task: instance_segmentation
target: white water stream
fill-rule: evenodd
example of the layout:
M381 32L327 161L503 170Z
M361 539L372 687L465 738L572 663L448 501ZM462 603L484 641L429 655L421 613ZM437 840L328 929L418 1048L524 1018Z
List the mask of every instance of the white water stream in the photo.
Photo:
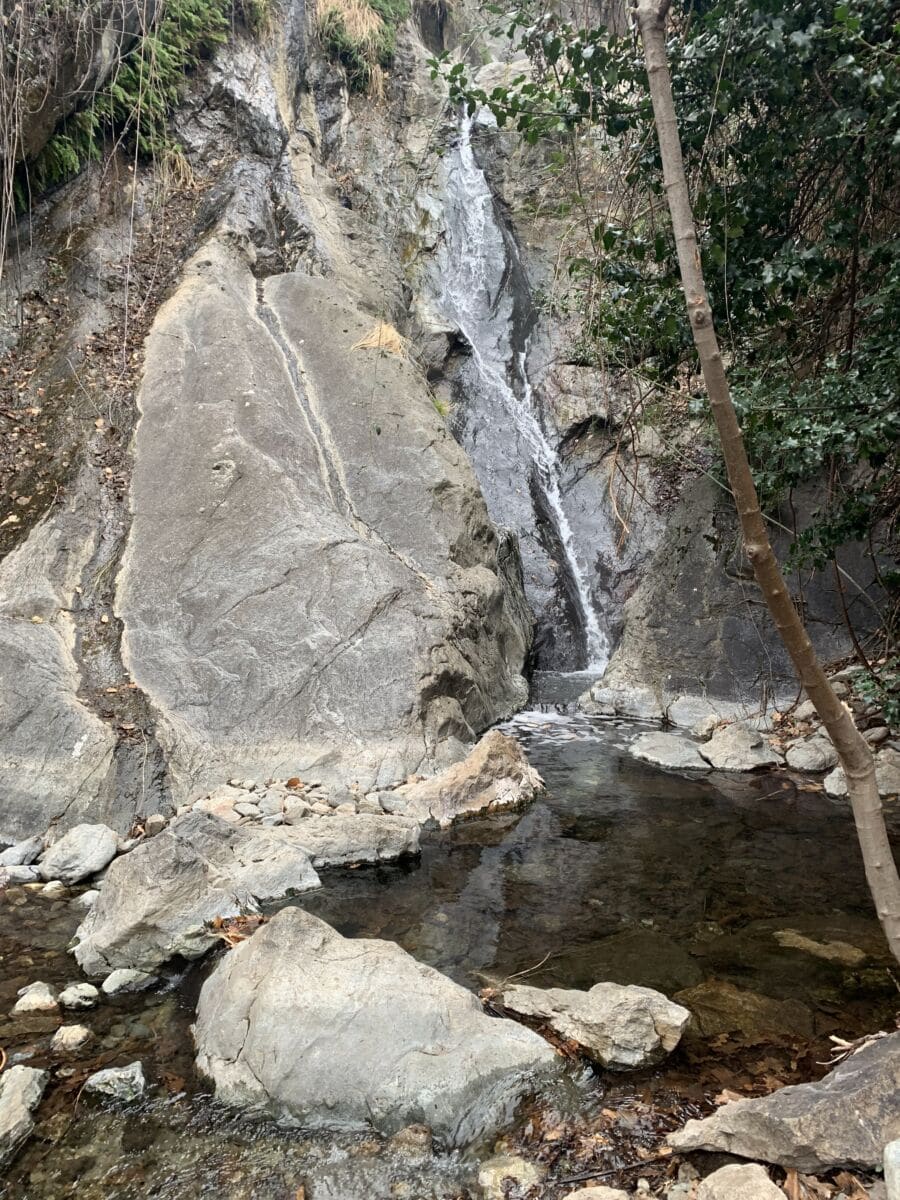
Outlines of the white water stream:
M602 672L609 658L609 644L593 605L585 571L577 556L573 532L562 501L559 460L539 421L527 368L527 349L515 351L512 311L502 311L498 300L508 277L511 258L518 254L512 239L506 239L495 217L493 193L475 157L471 141L473 117L463 116L460 126L460 140L447 176L448 252L442 284L441 306L446 316L454 321L470 347L479 389L489 401L487 409L510 420L518 436L515 440L525 461L508 463L507 468L531 475L540 488L562 552L578 608L586 644L587 669ZM489 494L489 482L481 478L482 485ZM519 480L520 488L527 485L528 479Z

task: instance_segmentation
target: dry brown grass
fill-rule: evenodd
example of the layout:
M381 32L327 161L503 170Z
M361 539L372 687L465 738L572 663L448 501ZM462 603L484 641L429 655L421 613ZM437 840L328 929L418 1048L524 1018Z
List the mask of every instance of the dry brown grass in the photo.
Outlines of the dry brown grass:
M352 346L352 350L366 349L370 348L379 350L383 353L389 353L401 358L405 358L407 354L407 341L392 324L379 320L374 326L371 331Z
M327 25L329 21L340 20L346 35L356 46L377 53L379 39L384 23L382 17L364 0L320 0L317 10L317 21L320 27Z

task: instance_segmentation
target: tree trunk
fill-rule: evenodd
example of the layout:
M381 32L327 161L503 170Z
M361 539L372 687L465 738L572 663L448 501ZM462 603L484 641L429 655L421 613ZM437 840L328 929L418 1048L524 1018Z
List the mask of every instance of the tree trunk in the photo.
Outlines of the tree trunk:
M900 962L900 881L887 834L876 780L873 753L826 678L774 555L760 508L738 419L733 406L706 293L676 119L666 49L666 20L670 0L634 0L636 19L642 42L663 168L664 183L676 243L681 279L693 336L740 521L744 547L773 620L802 683L832 741L844 772L868 883L879 918L894 957Z

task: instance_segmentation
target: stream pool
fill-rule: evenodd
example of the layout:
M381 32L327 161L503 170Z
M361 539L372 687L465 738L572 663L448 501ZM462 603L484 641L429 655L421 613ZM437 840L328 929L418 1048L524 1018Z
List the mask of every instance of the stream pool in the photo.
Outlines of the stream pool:
M714 1094L727 1086L747 1094L822 1073L831 1033L848 1039L889 1024L897 1002L883 940L872 914L848 809L782 773L689 780L634 761L622 749L637 727L568 714L546 680L548 703L509 722L546 782L546 794L524 811L471 820L445 833L424 836L421 857L399 864L325 873L323 889L298 901L349 936L387 938L476 991L516 974L530 983L584 988L607 979L706 997L708 1030L687 1040L663 1066L633 1077L582 1072L577 1110L527 1112L506 1142L551 1168L541 1196L563 1196L587 1129L594 1129L591 1165L611 1173L653 1153L668 1127L708 1107ZM479 1151L444 1155L374 1137L311 1137L229 1114L214 1104L192 1070L189 1027L195 998L209 959L155 993L124 998L77 1017L92 1028L95 1039L78 1058L61 1063L47 1054L57 1018L8 1019L17 988L39 977L60 986L79 975L64 950L79 920L71 903L11 889L0 897L0 1042L11 1060L54 1069L34 1135L0 1183L2 1200L217 1197L226 1200L359 1200L469 1196ZM152 1086L147 1100L123 1109L78 1096L88 1071L141 1058Z

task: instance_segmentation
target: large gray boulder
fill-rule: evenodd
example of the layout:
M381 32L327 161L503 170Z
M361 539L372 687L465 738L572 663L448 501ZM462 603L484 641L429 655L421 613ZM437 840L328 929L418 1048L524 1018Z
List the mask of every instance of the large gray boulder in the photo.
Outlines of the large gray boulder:
M199 957L216 939L209 922L258 910L258 902L319 887L319 879L304 848L284 836L285 830L255 826L237 827L207 813L187 813L154 838L144 842L111 864L99 897L76 933L75 957L88 975L106 975L118 968L152 971L172 956Z
M17 1064L5 1070L0 1077L0 1168L12 1159L20 1145L30 1134L34 1127L33 1113L40 1101L49 1078L49 1072Z
M660 731L649 731L638 736L630 745L630 752L632 756L642 761L671 770L706 772L710 771L710 766L701 755L696 744L684 736Z
M520 1099L557 1075L561 1061L540 1036L513 1023L486 1017L474 995L387 941L345 939L318 918L296 908L286 908L222 959L202 988L194 1030L199 1070L214 1081L217 1099L226 1104L312 1127L365 1128L391 1133L411 1123L426 1123L446 1145L461 1145L492 1132L506 1122Z
M420 822L436 821L442 828L449 826L457 818L510 807L529 802L543 785L539 774L529 763L517 740L497 730L493 730L485 735L463 762L455 764L433 778L400 787L391 794L394 801L401 800L403 814Z
M690 1018L690 1012L652 989L602 982L585 991L559 988L544 989L523 985L506 988L501 995L504 1008L514 1014L540 1020L562 1037L575 1042L588 1056L609 1069L628 1070L644 1067L659 1061L675 1049Z
M278 836L287 843L299 847L307 853L316 868L388 861L417 853L419 848L419 824L404 815L396 816L335 812L327 816L309 815L296 825L279 829Z
M42 857L38 868L41 878L48 881L56 878L70 886L99 872L110 863L117 853L118 839L114 831L104 824L80 824L71 829L49 848Z
M768 743L759 732L741 723L737 723L717 728L709 740L699 745L699 753L715 770L732 771L749 771L781 764L783 760L781 755L770 747Z
M213 239L192 259L180 286L158 315L147 343L131 494L133 518L118 583L117 611L124 624L123 659L154 710L176 800L202 795L225 777L293 776L374 787L451 764L484 727L521 704L527 691L520 675L530 631L521 624L521 586L503 557L471 469L431 401L423 375L407 359L356 346L374 325L333 280L294 273L257 280L251 269L252 249Z
M883 1146L900 1135L900 1032L876 1040L848 1058L818 1082L786 1087L764 1097L727 1103L708 1119L688 1121L683 1130L669 1136L669 1143L678 1150L720 1151L746 1158L757 1159L812 1174L840 1166L874 1170L881 1166Z

